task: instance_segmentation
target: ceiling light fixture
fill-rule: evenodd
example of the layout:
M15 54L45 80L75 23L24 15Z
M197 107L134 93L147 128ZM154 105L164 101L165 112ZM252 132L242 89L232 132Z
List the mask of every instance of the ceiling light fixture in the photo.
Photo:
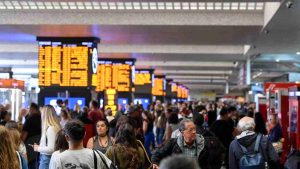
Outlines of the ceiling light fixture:
M297 55L300 55L300 52L296 52Z
M177 10L181 10L181 3L177 2L174 2L174 9Z

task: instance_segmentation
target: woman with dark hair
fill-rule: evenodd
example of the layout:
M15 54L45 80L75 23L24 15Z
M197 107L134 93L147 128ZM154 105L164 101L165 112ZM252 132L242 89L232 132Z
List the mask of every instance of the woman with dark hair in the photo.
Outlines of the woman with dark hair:
M57 134L56 141L55 139L54 151L55 151L52 155L51 157L50 164L49 168L54 168L50 165L54 163L51 161L55 161L58 155L66 150L70 149L69 148L68 142L67 141L65 137L65 134L63 130L60 130Z
M165 139L167 141L171 139L172 137L172 133L178 129L179 127L179 123L178 114L173 112L172 112L168 118L167 119L167 124L165 136L166 136Z
M63 128L66 123L71 120L71 117L69 113L68 109L64 108L61 109L61 115L60 113L61 119L60 123L62 128Z
M118 166L119 169L139 169L144 167L145 162L146 158L144 154L144 150L140 147L139 147L137 139L136 139L134 127L127 123L122 125L121 125L118 130L116 135L115 144L109 148L108 149L106 153L106 156L111 160L114 165Z
M145 148L149 157L151 157L151 151L150 147L155 145L155 140L153 130L153 126L154 118L152 114L147 111L145 111L142 113L143 123L143 131L145 140L144 141Z
M256 112L254 116L255 124L255 131L256 133L260 133L264 135L267 135L267 131L266 127L262 114L260 112Z
M109 124L107 120L105 119L103 120L99 120L96 124L96 129L97 135L91 138L90 138L87 144L87 148L94 149L101 151L102 153L106 153L107 149L114 144L113 143L113 142L109 135Z

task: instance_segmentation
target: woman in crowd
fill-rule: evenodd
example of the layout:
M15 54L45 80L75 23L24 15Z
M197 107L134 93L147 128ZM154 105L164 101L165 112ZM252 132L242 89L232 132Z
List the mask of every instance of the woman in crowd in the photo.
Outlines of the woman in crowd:
M27 153L25 145L22 140L20 135L21 135L19 128L18 123L14 121L8 121L5 126L11 133L14 138L14 142L18 149L17 150L26 160L27 162Z
M112 162L115 165L120 169L138 169L143 168L145 163L145 159L144 150L140 147L138 145L137 140L135 136L134 129L131 125L127 123L128 124L121 125L118 130L116 137L115 144L108 149L106 153L106 155Z
M89 139L87 144L87 148L94 149L98 150L105 154L108 148L113 145L113 142L109 135L109 124L107 120L105 119L106 120L101 120L96 123L96 127L97 135Z
M171 137L173 132L176 131L179 127L179 123L178 114L173 112L172 112L168 118L167 119L167 125L166 129L165 140L169 140L173 137Z
M272 114L270 117L269 134L268 138L272 144L275 149L277 153L281 153L282 151L282 145L283 139L282 128L280 124L279 123L278 118L276 114Z
M254 115L255 125L255 132L260 133L264 135L267 135L267 131L266 127L265 122L261 113L260 112L256 112Z
M62 108L64 109L61 109L61 115L60 113L61 119L60 124L62 128L63 128L66 123L71 119L70 115L67 109L66 108Z
M167 121L165 113L161 112L163 111L157 110L156 113L156 135L157 147L160 147L162 145L163 141L163 137L165 132L166 126L166 121Z
M143 123L143 130L145 141L144 146L145 144L145 148L149 157L151 157L151 151L150 147L155 145L155 140L153 130L153 126L154 118L152 114L147 111L145 111L142 113Z
M55 109L50 105L47 105L42 108L41 118L42 124L42 136L40 141L40 145L34 144L34 147L33 145L35 151L40 152L40 160L39 169L48 169L51 156L54 151L55 140L58 132L62 129L56 115Z
M50 161L50 169L54 167L52 166L51 165L52 164L53 164L51 161L55 161L58 155L66 150L70 149L69 148L68 142L67 142L64 131L62 130L60 130L57 134L57 138L56 138L54 150L55 152L53 153Z
M13 141L14 140L12 136L8 130L3 126L0 126L0 168L3 169L27 169L27 167L26 160L16 151L16 147Z

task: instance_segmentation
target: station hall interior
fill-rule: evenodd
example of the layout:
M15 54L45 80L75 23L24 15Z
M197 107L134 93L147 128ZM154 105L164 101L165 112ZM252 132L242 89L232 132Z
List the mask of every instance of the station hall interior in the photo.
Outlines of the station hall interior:
M90 101L96 100L104 111L109 108L114 116L120 108L126 110L128 105L140 104L145 111L157 102L175 105L179 103L195 104L208 103L227 103L241 106L246 105L261 113L266 124L275 113L282 127L282 137L287 141L283 143L283 153L279 155L282 165L286 160L291 148L300 149L299 121L300 115L300 0L134 0L14 0L0 0L0 105L7 106L13 120L18 121L22 109L30 107L31 103L36 103L40 106L51 104L56 111L60 111L57 100L68 100L69 109L89 107Z

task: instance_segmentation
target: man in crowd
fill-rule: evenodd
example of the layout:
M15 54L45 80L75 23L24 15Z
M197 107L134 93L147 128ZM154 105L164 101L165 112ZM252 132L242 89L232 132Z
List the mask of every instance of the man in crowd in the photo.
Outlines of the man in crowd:
M178 116L179 120L186 119L192 119L192 114L190 110L188 110L188 106L187 103L182 103L179 115Z
M50 163L50 169L54 169L77 168L106 168L106 166L110 166L111 165L111 161L103 154L99 151L97 151L89 149L83 147L83 139L85 135L85 129L83 125L80 121L74 120L70 120L72 121L67 122L63 130L64 130L65 135L69 145L69 149L65 151L60 154L56 155Z
M229 165L230 169L236 169L240 168L239 165L240 160L244 154L242 147L243 147L249 152L254 152L254 148L257 141L257 137L260 135L261 139L257 142L259 142L259 147L258 149L262 156L264 160L267 164L270 169L280 169L279 158L273 147L271 143L267 138L268 137L261 136L261 134L258 135L258 134L254 132L255 127L255 123L253 118L248 117L244 117L239 121L238 125L238 129L240 133L236 138L230 145L229 154Z
M33 145L35 143L39 143L41 135L41 113L40 113L38 105L34 103L31 103L29 108L29 112L26 119L25 118L25 122L23 126L21 137L24 142L26 146L27 154L28 158L28 162L29 168L34 168L35 166L35 164L37 153L33 151L32 147L29 146L29 144Z
M90 112L88 114L89 119L92 121L94 128L94 134L96 134L96 130L95 132L96 127L96 123L99 121L104 119L105 118L104 113L100 110L99 109L99 105L97 101L94 100L90 102Z
M205 144L204 138L200 135L196 135L196 129L195 125L192 120L187 119L185 119L181 121L179 125L179 129L181 133L177 138L172 139L162 147L161 148L156 150L152 156L152 160L154 169L158 169L158 165L161 160L165 158L174 154L181 154L187 157L193 158L194 159L198 162L200 166L205 166L205 163L203 163L205 156L203 152L203 151Z
M225 146L226 150L225 164L227 169L228 169L228 154L229 146L233 138L236 134L236 131L234 127L230 124L229 119L230 121L230 116L228 111L226 108L222 108L220 112L220 119L214 122L210 128L210 132L211 131L217 136L224 146Z

